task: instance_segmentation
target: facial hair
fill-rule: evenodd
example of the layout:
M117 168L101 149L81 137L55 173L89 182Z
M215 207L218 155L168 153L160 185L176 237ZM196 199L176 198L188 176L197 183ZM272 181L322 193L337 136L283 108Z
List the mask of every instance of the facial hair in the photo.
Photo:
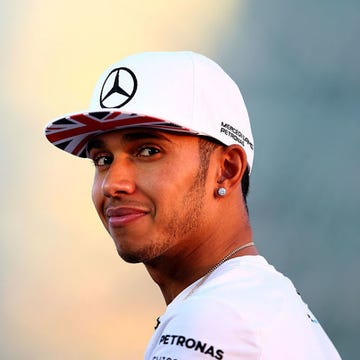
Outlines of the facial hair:
M132 263L140 263L138 262L148 263L162 255L175 244L179 243L182 239L187 237L192 233L196 232L200 225L201 214L203 213L205 192L205 183L206 175L202 174L204 169L200 168L195 177L188 191L176 206L177 210L171 209L171 213L161 219L161 227L155 239L149 239L149 245L132 253L129 252L125 253L118 248L119 255L127 262Z

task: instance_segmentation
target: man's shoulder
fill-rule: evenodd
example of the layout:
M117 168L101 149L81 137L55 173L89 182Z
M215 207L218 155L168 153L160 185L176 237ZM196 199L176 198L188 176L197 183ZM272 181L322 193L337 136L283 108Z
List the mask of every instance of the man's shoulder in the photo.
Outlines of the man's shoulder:
M207 281L195 291L193 297L199 300L204 299L208 302L215 303L219 306L223 305L228 308L229 307L240 314L244 312L244 317L252 309L259 311L258 306L262 309L274 311L286 302L300 300L293 283L285 276L279 272L261 256L247 256L231 259L209 277Z
M187 318L196 320L202 323L223 321L229 318L228 327L236 319L244 324L258 325L267 324L284 312L288 311L289 303L301 301L291 281L277 271L260 256L248 256L230 260L210 275L208 279L198 287L196 283L187 289L168 309L170 313L180 315L181 319Z

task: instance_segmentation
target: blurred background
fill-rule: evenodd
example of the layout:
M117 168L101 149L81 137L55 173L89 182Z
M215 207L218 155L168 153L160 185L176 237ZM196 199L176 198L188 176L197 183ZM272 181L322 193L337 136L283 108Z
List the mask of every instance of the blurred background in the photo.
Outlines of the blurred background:
M145 1L104 0L98 3L81 0L47 1L43 0L14 0L0 3L1 79L1 162L0 195L1 216L0 259L0 359L28 359L141 359L157 317L166 309L160 292L141 265L129 265L119 260L112 242L100 223L90 200L93 167L90 162L65 154L49 144L42 135L45 124L53 117L86 108L98 77L107 66L125 56L137 52L155 50L194 50L213 58L237 81L245 99L252 123L256 149L249 204L255 239L262 254L281 271L290 277L333 341L344 359L357 359L360 318L360 300L359 183L360 25L360 2L356 0L250 1L243 0Z

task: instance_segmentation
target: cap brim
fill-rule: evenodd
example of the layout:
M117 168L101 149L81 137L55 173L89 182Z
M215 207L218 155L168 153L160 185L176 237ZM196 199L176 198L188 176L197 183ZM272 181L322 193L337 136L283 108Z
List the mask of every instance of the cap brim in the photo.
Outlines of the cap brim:
M45 135L51 143L60 149L79 157L86 158L87 154L86 146L89 140L94 137L103 133L126 128L137 127L149 127L161 130L190 133L197 134L192 130L164 120L140 114L121 112L115 109L108 109L99 111L89 112L85 112L70 114L55 120L48 124L45 129Z

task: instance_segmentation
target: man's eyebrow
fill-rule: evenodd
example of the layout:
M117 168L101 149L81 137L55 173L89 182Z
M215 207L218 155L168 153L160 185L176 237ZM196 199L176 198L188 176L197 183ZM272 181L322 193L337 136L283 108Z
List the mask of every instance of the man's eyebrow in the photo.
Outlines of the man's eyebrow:
M155 130L153 131L148 131L140 130L138 131L133 131L125 133L122 136L122 141L128 142L132 142L137 140L146 139L153 139L164 140L170 142L170 139L169 139L164 135L162 133ZM89 154L92 149L101 149L106 147L106 142L101 139L95 138L89 140L87 145L86 148L87 153Z
M88 155L92 149L100 149L105 147L105 142L100 139L90 139L87 144L86 149Z

